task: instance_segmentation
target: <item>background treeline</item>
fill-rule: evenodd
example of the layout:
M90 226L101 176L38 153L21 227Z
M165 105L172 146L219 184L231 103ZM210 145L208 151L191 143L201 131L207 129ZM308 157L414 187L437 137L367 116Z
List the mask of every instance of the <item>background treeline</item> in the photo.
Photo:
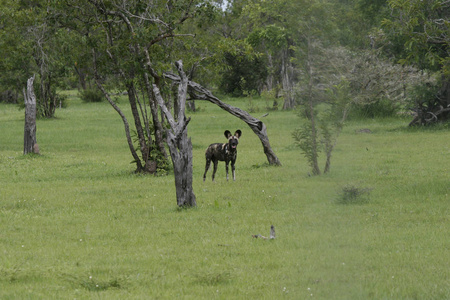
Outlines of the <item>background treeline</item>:
M62 89L79 89L84 101L101 101L104 95L99 91L94 81L93 53L96 53L96 66L99 78L108 91L125 92L130 81L134 81L139 90L146 89L143 77L137 81L138 75L146 70L144 64L151 65L149 84L157 84L171 102L173 89L163 78L162 73L171 68L174 60L183 59L190 78L210 88L217 88L223 93L234 96L263 97L271 109L293 109L300 103L305 92L310 91L320 98L321 92L343 84L348 87L348 95L353 99L351 114L365 117L386 116L415 111L413 124L425 124L448 119L450 106L449 36L449 24L450 2L440 0L353 0L296 0L172 1L127 1L85 0L81 1L5 0L0 3L0 102L20 103L27 78L35 74L40 117L53 117L56 107L64 107L64 98L57 92Z

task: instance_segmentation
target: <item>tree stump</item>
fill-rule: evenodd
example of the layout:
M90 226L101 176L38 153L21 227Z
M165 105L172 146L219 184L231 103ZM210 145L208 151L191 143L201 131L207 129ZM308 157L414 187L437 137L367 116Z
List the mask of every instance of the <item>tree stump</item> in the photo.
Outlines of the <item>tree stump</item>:
M27 82L27 88L23 90L24 95L25 113L24 141L24 155L30 153L34 153L39 154L39 146L37 145L36 138L36 97L34 92L33 83L35 78L34 74Z

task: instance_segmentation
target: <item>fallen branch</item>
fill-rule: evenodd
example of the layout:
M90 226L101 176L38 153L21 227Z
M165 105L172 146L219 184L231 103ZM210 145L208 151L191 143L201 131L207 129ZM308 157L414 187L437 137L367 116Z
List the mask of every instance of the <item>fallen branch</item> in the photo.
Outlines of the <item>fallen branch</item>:
M218 98L213 95L210 91L199 84L195 82L188 80L188 86L191 90L189 94L194 98L198 100L205 100L217 105L224 110L246 122L253 131L259 138L263 146L264 152L267 158L270 165L282 165L278 158L273 151L270 145L269 139L267 133L267 129L264 123L258 119L257 119L252 116L247 112L238 108L223 102ZM164 77L176 82L180 82L181 78L177 75L172 73L164 73Z

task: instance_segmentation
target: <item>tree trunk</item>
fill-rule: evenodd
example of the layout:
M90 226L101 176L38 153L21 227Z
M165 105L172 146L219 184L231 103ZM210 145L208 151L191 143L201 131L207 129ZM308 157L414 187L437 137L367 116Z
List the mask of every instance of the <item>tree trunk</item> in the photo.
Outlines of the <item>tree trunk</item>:
M126 136L130 151L134 159L134 161L137 165L136 173L137 172L139 172L144 169L140 160L134 148L132 140L130 133L130 130L128 121L125 115L111 98L109 94L104 88L99 81L97 77L95 79L98 88L102 91L107 100L120 116L122 119L124 125L125 131Z
M156 172L156 168L153 162L149 160L150 156L149 155L149 144L148 146L141 120L137 104L137 96L133 82L127 86L128 97L131 109L135 124L140 150L141 150L142 160L144 164L144 169L136 171L142 171L150 173ZM148 142L151 146L151 141Z
M173 113L177 115L176 120L167 107L156 84L152 85L155 97L165 116L169 123L170 127L167 131L167 141L174 169L177 203L178 206L187 206L189 207L196 206L196 198L192 188L193 178L193 163L192 144L187 134L187 128L190 118L186 120L185 111L188 81L182 66L182 62L178 61L176 64L180 77L178 91L178 105L177 110Z
M282 165L278 158L273 151L270 145L269 139L267 135L267 128L263 122L253 117L248 113L238 108L225 103L216 97L208 90L202 86L192 81L188 81L188 86L198 94L189 93L197 99L202 100L206 100L217 105L224 110L246 122L253 131L259 138L263 146L264 152L267 158L270 165ZM165 77L175 81L180 81L180 77L176 76L175 74L169 73L164 74Z
M33 153L37 153L39 152L36 141L36 97L34 91L33 84L35 77L34 75L28 79L27 84L27 89L23 91L24 95L25 111L25 116L24 139L24 154Z
M75 63L74 68L78 76L79 80L80 87L83 91L86 90L87 86L86 85L86 73L84 69L82 68L78 68L77 63Z
M152 115L152 119L154 127L155 133L155 142L160 152L161 152L165 159L169 159L168 158L165 147L163 136L163 128L161 123L158 117L158 112L156 100L150 83L149 77L147 73L144 73L144 79L147 90L149 100L150 110ZM155 84L158 86L158 83Z
M284 93L284 99L283 109L291 109L295 107L295 103L293 87L293 69L289 62L288 50L287 49L282 51L281 75L283 91Z
M109 94L105 89L101 83L98 74L96 64L96 54L93 49L93 60L94 76L95 82L97 86L102 92L110 104L114 109L119 114L122 119L124 125L125 131L126 136L130 151L134 159L134 161L137 165L137 171L143 170L142 164L134 148L132 138L131 139L129 124L125 115L111 98Z
M273 77L274 79L273 72L273 67L274 69L272 55L269 53L267 53L268 61L268 65L267 67L269 71L266 81L266 86L268 91L272 91L273 87Z
M308 107L309 119L311 127L311 150L312 154L311 158L312 170L313 175L320 175L320 169L318 163L318 151L319 153L318 144L318 138L316 122L315 117L314 107L313 84L313 76L311 51L312 51L311 47L311 43L308 38L307 60L306 65L308 77L308 95L307 93L308 101ZM331 151L330 153L330 159L331 157Z
M187 137L187 129L186 127L178 138L172 132L168 130L167 141L173 164L174 169L177 203L178 206L187 206L191 207L196 206L196 198L192 188L193 178L193 159L191 139Z

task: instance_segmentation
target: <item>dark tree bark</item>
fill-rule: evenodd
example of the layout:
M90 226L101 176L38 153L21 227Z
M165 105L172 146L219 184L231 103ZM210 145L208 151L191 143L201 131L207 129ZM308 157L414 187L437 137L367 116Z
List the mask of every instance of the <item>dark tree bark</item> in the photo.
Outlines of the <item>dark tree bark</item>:
M27 89L23 91L24 95L25 111L25 116L24 139L24 154L33 153L37 153L39 152L37 144L36 135L36 97L34 91L33 84L35 77L34 75L28 79L27 84Z
M147 95L148 93L149 99L150 111L152 116L152 120L155 130L155 142L159 150L162 154L165 159L169 159L166 152L165 145L163 137L163 127L161 122L158 117L158 113L157 104L150 81L148 74L144 72L144 79L147 90ZM155 80L156 84L158 85L156 78Z
M149 173L155 173L157 168L156 162L150 160L150 149L152 142L151 136L149 133L146 137L144 128L142 125L141 118L139 113L138 104L138 97L133 83L130 83L127 87L127 92L130 105L134 121L139 143L142 159L144 165L143 169L137 171L143 171ZM141 110L141 114L145 120L147 114ZM149 131L149 124L147 123L145 127Z
M206 100L217 105L224 110L246 122L253 131L259 138L262 144L265 153L267 158L270 165L281 165L281 163L271 147L267 133L267 128L263 122L253 117L248 113L238 108L225 103L216 97L208 90L202 86L192 81L188 81L188 86L194 91L189 94L200 100ZM180 77L174 74L170 73L165 73L164 75L165 77L175 81L180 81Z
M187 77L183 70L182 62L178 61L176 64L180 77L178 91L178 106L174 114L176 114L176 120L167 107L156 84L153 85L153 90L157 101L170 125L170 129L167 130L167 142L172 160L174 169L177 202L178 206L186 206L191 207L196 206L196 198L192 188L193 178L193 159L191 139L187 136L187 126L190 120L186 118L185 111L187 92Z
M82 90L86 90L87 89L86 80L86 75L87 75L84 69L83 68L79 68L75 62L74 69L78 75L80 87Z
M40 116L47 118L51 118L54 117L57 105L57 96L55 91L52 91L51 87L53 83L51 74L46 74L41 72L40 76L40 90L39 88L40 93L38 102L40 110Z

